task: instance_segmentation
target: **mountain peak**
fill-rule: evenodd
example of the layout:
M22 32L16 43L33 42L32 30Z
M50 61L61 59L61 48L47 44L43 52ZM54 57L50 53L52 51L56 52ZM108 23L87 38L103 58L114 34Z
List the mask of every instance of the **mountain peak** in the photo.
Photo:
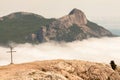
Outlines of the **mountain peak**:
M45 42L53 40L54 41L60 41L71 42L76 40L80 40L87 39L92 37L96 37L98 38L106 36L112 37L114 35L111 32L96 24L92 22L91 22L87 19L85 14L81 10L74 8L70 13L70 14L64 16L58 19L48 19L41 16L33 13L23 12L18 12L10 14L6 16L0 18L0 25L3 25L1 26L0 27L3 29L0 29L0 43L6 44L7 43L10 41L16 42L19 43L27 42L31 42L35 43L39 41L40 42ZM42 29L40 28L43 27ZM22 37L17 37L20 36ZM10 33L12 34L9 34Z
M84 13L82 11L76 8L75 8L68 14L71 15L75 14L79 14Z
M10 19L23 17L21 16L35 16L41 18L45 18L41 16L33 13L27 12L16 12L12 13L4 17L8 17Z
M12 15L17 16L20 15L18 16L23 15L32 15L34 13L24 12L15 12L8 15L9 16L14 16Z
M64 24L64 25L68 27L69 26L73 26L71 25L75 24L79 26L88 24L87 23L87 19L84 13L80 10L76 8L74 8L69 14L61 18L60 17L60 22L61 20Z

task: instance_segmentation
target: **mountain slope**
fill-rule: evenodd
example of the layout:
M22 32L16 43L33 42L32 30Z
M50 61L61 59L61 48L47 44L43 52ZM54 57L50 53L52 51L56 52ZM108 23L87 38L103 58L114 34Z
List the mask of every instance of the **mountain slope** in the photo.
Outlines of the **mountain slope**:
M100 63L96 63L84 61L74 60L49 60L45 61L40 61L31 63L21 64L15 64L7 66L0 67L0 79L3 80L120 80L120 76L118 72L113 70L112 69L109 65L104 64Z
M62 17L48 25L46 29L44 30L43 30L40 31L40 35L41 35L40 37L43 36L44 39L43 42L44 40L47 41L52 40L61 41L72 42L70 41L81 40L86 39L92 37L96 37L98 38L106 36L113 36L111 32L100 26L88 20L87 19L85 15L82 11L77 9L73 9L69 14L63 17ZM42 36L41 33L41 31L42 31L43 35ZM39 40L41 41L43 40Z
M93 37L101 38L100 37L108 36L110 37L114 35L109 31L102 27L88 20L85 15L82 11L75 8L69 14L58 19L47 19L39 15L31 13L23 12L12 13L12 14L5 16L0 18L0 43L9 43L7 42L11 41L19 43L31 42L33 43L40 42L44 42L52 40L57 41L62 41L69 42L77 40L81 40Z
M6 43L10 41L22 43L22 42L26 42L26 39L25 38L29 35L38 31L42 25L46 25L55 20L56 19L47 19L39 15L31 13L21 12L16 12L18 13L13 13L7 16L2 17L0 20L0 43Z

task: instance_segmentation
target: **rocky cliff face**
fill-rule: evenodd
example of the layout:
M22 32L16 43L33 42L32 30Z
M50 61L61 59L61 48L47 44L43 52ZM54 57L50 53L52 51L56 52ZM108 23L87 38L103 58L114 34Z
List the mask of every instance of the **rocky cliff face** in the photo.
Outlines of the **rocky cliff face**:
M120 80L120 76L118 72L113 70L112 69L109 65L98 63L88 62L84 61L72 60L66 60L68 61L62 60L53 60L51 61L45 61L37 62L22 64L14 65L14 64L12 65L0 67L0 79L3 80Z
M73 9L68 15L63 17L59 19L62 24L64 24L65 27L69 27L73 25L74 24L78 25L79 26L86 25L87 23L87 19L84 13L81 11L77 9Z
M0 45L1 43L4 44L11 42L10 41L18 43L24 43L28 42L32 43L37 42L44 42L52 40L55 41L60 41L71 42L76 40L80 40L87 39L92 37L96 37L98 38L106 36L108 36L110 37L114 35L109 31L102 27L92 22L87 19L85 14L80 10L75 8L69 14L58 19L54 19L54 18L49 19L45 18L40 15L34 14L35 13L19 12L13 13L3 17L0 17Z
M86 39L92 37L98 37L96 38L107 36L113 36L111 32L110 32L104 28L92 22L91 22L88 20L87 19L85 15L82 11L75 8L75 9L72 10L69 14L65 16L60 18L48 25L43 27L44 29L46 26L46 30L44 32L43 30L44 36L43 38L45 39L42 41L47 41L51 40L62 41L70 42L76 40L81 40ZM42 34L37 34L40 35Z

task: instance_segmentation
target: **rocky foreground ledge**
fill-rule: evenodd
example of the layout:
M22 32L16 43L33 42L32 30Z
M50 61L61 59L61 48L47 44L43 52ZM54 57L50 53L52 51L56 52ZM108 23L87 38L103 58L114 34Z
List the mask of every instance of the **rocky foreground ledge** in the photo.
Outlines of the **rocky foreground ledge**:
M6 66L1 66L0 69L0 80L120 80L120 76L118 70L114 71L109 65L105 64L89 62L85 61L73 60L50 60L46 61L39 61L30 63L18 64L14 64Z

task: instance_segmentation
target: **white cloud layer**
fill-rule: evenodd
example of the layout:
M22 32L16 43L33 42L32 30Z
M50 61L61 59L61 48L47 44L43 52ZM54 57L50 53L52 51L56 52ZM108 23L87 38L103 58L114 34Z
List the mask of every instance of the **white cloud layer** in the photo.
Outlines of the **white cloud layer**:
M13 54L14 59L14 63L20 63L36 61L42 60L59 59L74 59L90 61L106 63L108 63L112 60L115 60L116 63L119 64L120 58L120 37L115 37L117 38L103 38L99 39L93 38L87 40L71 42L72 43L63 43L59 44L54 42L41 44L37 45L32 45L27 43L25 44L20 44L15 46L14 50L18 51L17 52ZM8 49L10 48L0 47L0 48L0 65L6 65L10 63L10 53L5 53L10 50Z

